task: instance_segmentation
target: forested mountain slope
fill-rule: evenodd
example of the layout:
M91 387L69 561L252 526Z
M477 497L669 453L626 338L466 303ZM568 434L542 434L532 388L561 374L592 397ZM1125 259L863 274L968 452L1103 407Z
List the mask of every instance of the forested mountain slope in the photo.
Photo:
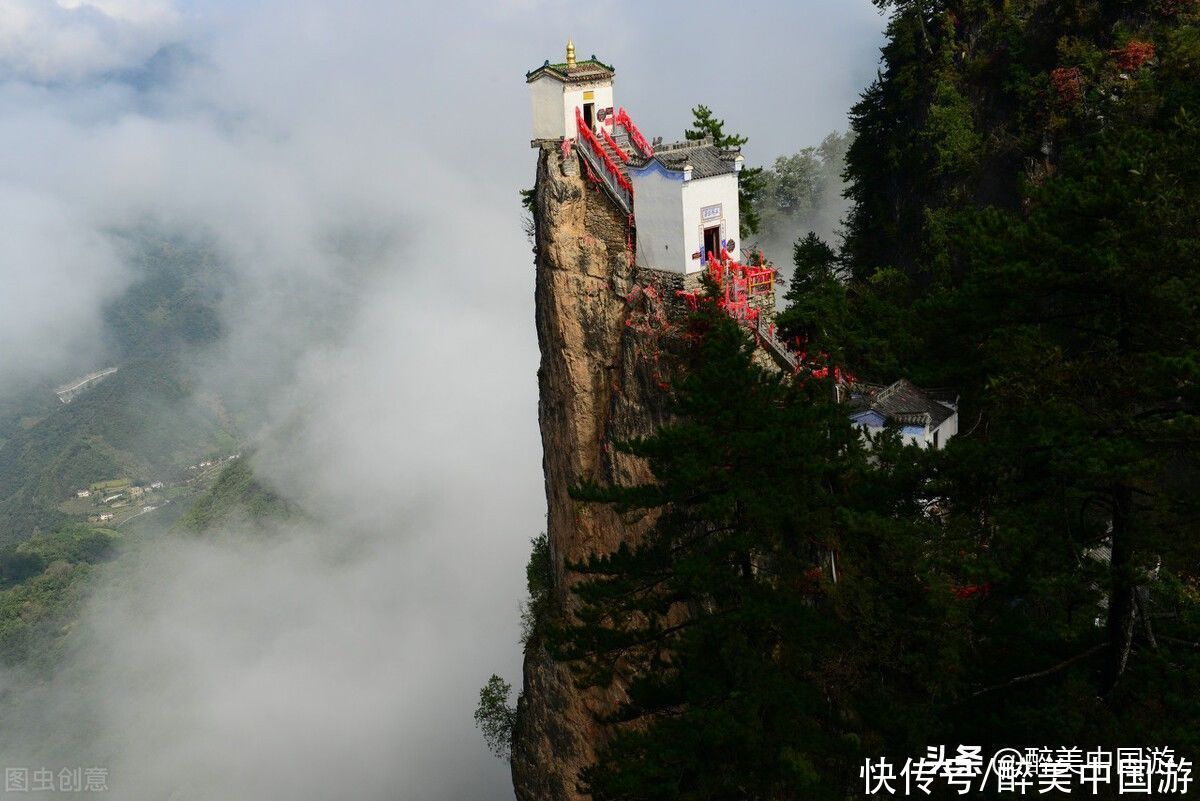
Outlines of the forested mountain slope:
M295 511L286 500L262 484L255 476L249 459L241 458L229 464L221 473L210 489L195 501L177 523L181 529L196 532L244 520L256 523L286 518Z
M196 348L211 343L218 334L216 264L204 246L179 244L142 234L130 238L139 279L105 311L108 361L96 367L118 366L117 372L64 405L47 386L11 392L0 414L0 543L21 541L37 530L50 531L75 517L58 508L66 498L96 482L125 478L137 483L178 478L189 464L205 457L233 451L236 446L236 427L217 396L195 393L188 363Z
M104 310L107 362L118 371L63 405L49 383L11 388L0 403L0 666L19 666L43 677L54 672L97 571L120 570L123 563L104 564L163 535L173 526L193 534L231 521L256 521L289 513L288 504L256 481L250 458L243 458L235 416L215 393L201 389L196 358L221 335L217 308L225 276L210 247L138 232L125 242L138 280ZM91 498L77 500L75 492L90 488ZM101 500L109 494L123 496L111 504ZM130 498L134 487L142 489L143 497Z

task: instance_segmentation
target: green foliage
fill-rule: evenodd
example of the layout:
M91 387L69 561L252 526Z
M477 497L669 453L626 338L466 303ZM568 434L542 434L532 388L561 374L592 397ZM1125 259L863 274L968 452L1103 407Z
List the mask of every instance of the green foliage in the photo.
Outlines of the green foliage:
M738 175L740 224L738 233L743 239L759 231L760 221L758 209L759 197L765 186L765 181L762 167L744 167Z
M819 187L823 165L817 155L816 148L810 147L790 156L779 156L771 169L764 172L764 199L770 201L763 206L778 209L781 213L790 214L813 207L819 202Z
M1197 396L1200 221L1196 85L1200 70L1195 28L1174 14L1149 14L1138 4L1071 2L1049 6L1031 1L1000 4L895 4L882 72L854 112L856 140L847 157L853 207L843 254L852 329L847 341L861 371L877 375L898 372L961 391L964 428L930 474L946 539L964 544L947 565L988 591L971 626L972 651L957 671L975 689L944 716L955 741L992 743L1046 741L1113 744L1153 740L1192 744L1199 707L1178 683L1199 670L1195 595L1200 549L1196 544ZM813 301L793 299L811 317Z
M480 691L478 704L474 714L475 723L480 730L490 751L497 757L506 760L511 758L512 734L516 721L516 708L508 703L512 693L512 686L494 673Z
M20 551L15 546L9 546L0 551L0 586L18 583L33 576L40 574L46 565L45 559L39 554Z
M655 799L844 797L851 792L863 744L894 737L917 742L937 725L925 700L953 689L958 647L939 640L958 626L945 591L929 592L946 584L929 555L930 523L917 513L918 452L898 447L898 438L881 438L870 458L826 383L792 384L754 366L745 334L722 314L702 312L693 324L694 351L677 389L679 422L621 448L649 460L657 481L646 486L580 487L579 500L612 503L619 510L658 509L658 522L643 542L568 567L579 574L577 623L557 626L548 637L552 654L571 662L581 682L604 687L621 675L630 698L611 719L619 733L583 778L596 799Z
M295 513L291 505L277 494L264 486L256 479L250 464L251 459L245 456L232 462L222 470L213 486L191 506L175 525L185 531L199 532L241 520L260 522L287 517Z
M693 120L692 127L685 131L685 138L694 141L702 140L707 137L712 139L715 145L722 148L731 148L740 147L748 142L748 138L735 134L725 133L725 122L716 118L710 108L701 104L693 108Z
M19 664L36 671L47 671L53 666L58 651L76 616L94 565L112 559L117 553L118 538L115 533L79 526L67 528L52 535L39 535L25 542L0 548L0 664L9 666Z
M934 169L940 174L951 175L967 173L975 167L979 155L981 140L974 128L972 107L952 80L938 81L929 109L925 129L925 140L933 147L936 157Z
M1113 601L1109 617L1110 659L1127 659L1136 585L1148 580L1139 576L1168 552L1190 556L1165 562L1164 569L1194 571L1200 549L1179 549L1196 534L1192 487L1163 482L1168 473L1190 463L1200 441L1196 391L1200 358L1200 323L1195 313L1200 293L1200 276L1194 268L1200 253L1200 209L1195 190L1200 184L1200 131L1190 115L1180 115L1161 132L1130 125L1097 134L1064 153L1058 174L1033 191L1027 215L991 209L961 214L957 255L965 266L963 280L921 303L951 328L941 333L977 343L970 361L948 352L945 363L958 368L965 384L980 388L979 406L991 423L988 441L980 443L1000 465L1021 471L1021 486L1010 486L1010 477L996 474L990 492L1020 492L1020 503L1004 533L1053 542L1045 529L1055 515L1064 515L1071 527L1059 534L1063 551L1107 541L1113 550L1111 570L1101 581ZM1110 662L1102 689L1111 688L1124 668ZM1195 635L1164 621L1158 624L1176 637ZM1075 588L1075 597L1089 595L1084 586Z
M553 571L547 534L543 532L531 540L531 552L526 568L528 598L521 606L522 641L526 648L536 647L540 642L545 626L552 611Z
M817 228L828 229L837 222L835 210L842 192L842 174L845 164L845 153L850 141L847 135L833 131L817 147L807 147L792 155L778 157L773 166L762 173L762 186L756 210L760 217L759 231L765 238L790 240L799 232Z
M66 527L52 535L39 535L12 548L15 553L34 556L46 564L56 561L79 562L93 564L105 561L115 556L118 539L113 531L81 525L75 525Z
M850 321L846 287L840 275L840 267L837 254L812 231L805 238L795 243L793 253L795 269L785 296L787 307L777 318L778 328L785 339L799 338L807 351L828 353L835 363L844 363L843 345L849 337Z

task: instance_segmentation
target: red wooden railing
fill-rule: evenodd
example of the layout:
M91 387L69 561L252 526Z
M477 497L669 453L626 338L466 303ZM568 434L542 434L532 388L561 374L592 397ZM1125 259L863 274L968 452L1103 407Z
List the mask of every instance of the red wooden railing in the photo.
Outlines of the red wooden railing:
M810 360L807 353L796 351L778 337L774 327L761 314L758 304L751 303L751 298L764 296L773 300L776 271L760 260L759 265L743 264L732 259L728 251L723 248L720 254L707 253L708 272L717 289L716 303L723 312L749 329L761 345L771 352L794 373L806 372L817 378L824 378L830 375L831 369L827 364L816 360ZM700 305L703 289L690 292L677 292L694 311ZM832 373L839 383L848 376L834 366Z
M752 296L773 296L775 275L775 270L762 264L757 266L742 264L733 259L723 247L719 256L710 252L707 259L710 277L723 292L718 304L733 318L750 324L757 328L758 309L751 305L750 300Z
M631 140L641 153L643 157L648 158L653 155L653 150L651 146L633 122L623 107L618 109L614 121L616 125L622 125L626 130Z
M630 157L617 143L609 133L602 127L601 133L605 141L621 160L626 163L629 161Z
M581 112L577 107L576 111L577 127L580 140L587 144L602 163L620 187L632 193L632 186L614 162L601 145L599 140L584 121Z
M633 191L631 183L601 145L600 141L583 119L581 110L577 107L576 111L577 133L577 141L586 146L586 152L609 174L604 178L612 190L620 195L626 207L626 211L632 211Z

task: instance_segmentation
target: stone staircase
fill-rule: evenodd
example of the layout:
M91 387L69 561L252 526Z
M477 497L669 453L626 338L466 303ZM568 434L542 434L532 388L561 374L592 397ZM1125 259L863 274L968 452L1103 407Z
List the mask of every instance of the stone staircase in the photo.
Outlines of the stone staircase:
M746 320L745 324L756 338L758 343L772 356L781 367L792 373L798 372L802 366L799 357L781 340L776 336L773 325L769 324L762 316L751 322Z
M634 150L627 140L623 143L615 137L614 138L620 150L620 152L612 147L604 137L600 136L599 141L603 150L608 156L618 167L623 175L628 179L628 170L626 164L629 157L634 154Z
M578 134L575 141L577 151L587 165L591 174L606 190L619 207L628 215L632 215L633 203L632 185L630 184L624 157L608 144L603 135L597 135L587 128L578 109L576 115Z

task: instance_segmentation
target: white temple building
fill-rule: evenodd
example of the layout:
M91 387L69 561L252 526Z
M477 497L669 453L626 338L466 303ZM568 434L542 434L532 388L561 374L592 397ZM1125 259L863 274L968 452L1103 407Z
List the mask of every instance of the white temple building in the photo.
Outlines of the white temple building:
M652 157L637 164L631 163L628 170L636 202L634 208L637 242L636 260L639 266L664 271L690 273L705 269L709 255L720 255L724 248L736 256L740 217L737 173L742 169L743 158L739 153L721 150L708 139L681 143L656 149Z
M722 149L707 139L653 147L638 130L624 110L615 106L613 88L614 69L594 57L578 62L572 43L568 43L565 63L546 63L526 74L530 92L535 146L548 141L572 141L591 171L622 210L631 216L635 234L635 260L639 267L674 273L695 273L707 268L709 255L720 255L723 249L736 259L740 221L737 177L745 162L738 149Z
M685 277L678 285L692 287L676 294L695 297L701 285L698 274L707 270L713 257L718 259L709 273L720 284L720 306L749 330L758 345L768 352L785 371L822 378L833 375L840 401L848 404L851 421L869 440L887 429L896 428L903 442L924 449L942 449L958 432L958 395L947 390L924 390L903 379L886 386L859 383L840 367L811 357L801 343L780 341L774 326L774 269L768 265L741 265L740 236L739 178L744 162L739 148L720 148L711 139L691 140L669 145L647 141L624 109L615 104L613 85L615 70L595 57L577 61L573 43L568 41L565 62L552 64L548 61L525 74L530 93L535 148L561 148L563 163L578 164L589 180L600 186L619 212L627 216L634 263L639 268Z

